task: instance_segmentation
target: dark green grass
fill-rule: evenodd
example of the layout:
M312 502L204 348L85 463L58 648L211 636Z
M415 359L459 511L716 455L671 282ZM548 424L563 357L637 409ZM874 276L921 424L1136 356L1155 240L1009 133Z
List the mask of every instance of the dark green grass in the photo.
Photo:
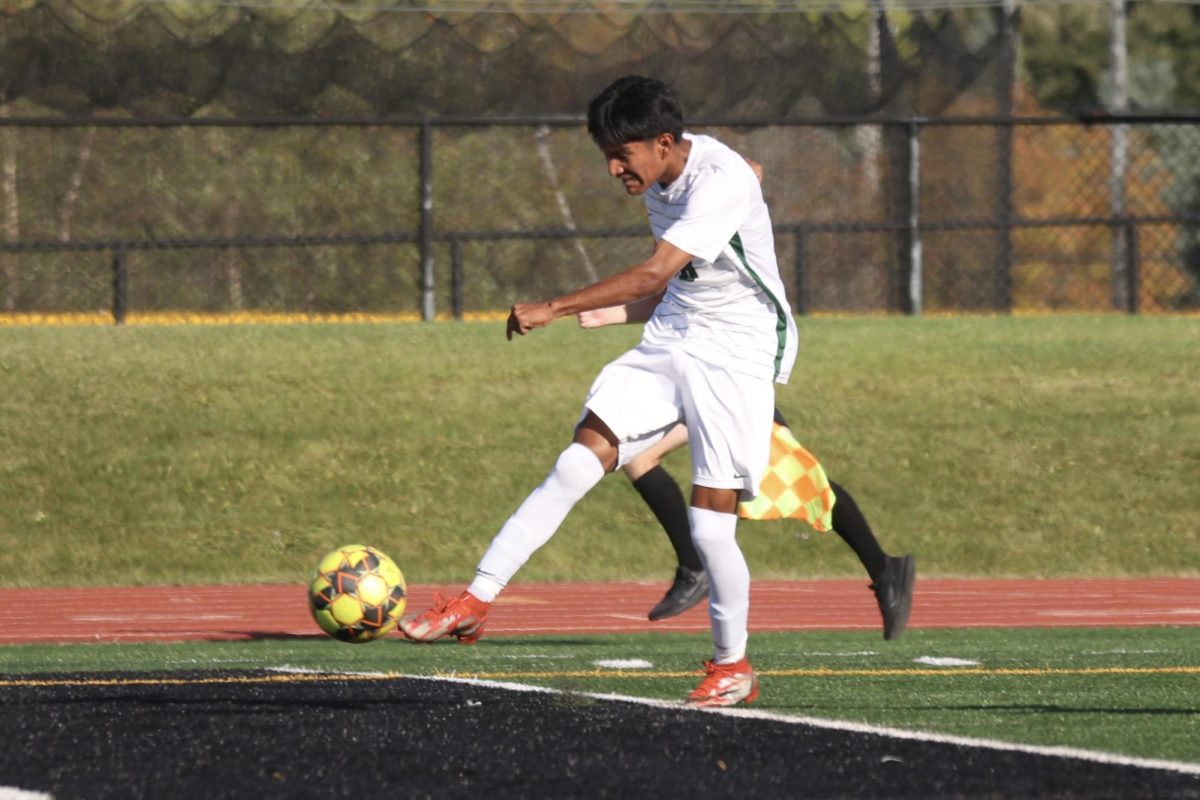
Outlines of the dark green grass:
M396 558L412 582L465 580L495 531L544 475L570 435L589 385L601 366L637 340L633 326L584 332L567 319L509 344L499 323L120 328L0 328L0 586L295 581L324 550L356 540L377 545ZM1200 318L1038 317L802 319L802 351L794 379L778 391L778 404L832 476L853 492L889 550L919 552L924 575L1200 575ZM665 538L623 476L612 476L583 500L554 539L522 571L522 580L661 579L673 566ZM860 576L859 564L836 537L812 536L794 523L744 524L740 538L758 577ZM667 467L686 482L687 455L676 452Z
M1193 628L910 630L897 642L884 642L872 633L755 634L750 649L756 668L762 673L763 695L755 707L785 713L1041 745L1071 746L1135 756L1200 763L1200 665ZM10 676L58 673L194 670L234 671L271 668L350 671L383 671L414 675L453 674L548 686L566 691L615 693L669 699L681 698L698 682L698 663L710 653L707 635L652 634L599 636L570 635L484 639L472 648L449 642L418 646L393 638L365 645L346 645L326 638L168 644L9 646L0 648L0 673ZM596 660L641 659L654 665L648 670L599 668ZM927 665L921 658L973 660L984 674L964 673L964 667Z

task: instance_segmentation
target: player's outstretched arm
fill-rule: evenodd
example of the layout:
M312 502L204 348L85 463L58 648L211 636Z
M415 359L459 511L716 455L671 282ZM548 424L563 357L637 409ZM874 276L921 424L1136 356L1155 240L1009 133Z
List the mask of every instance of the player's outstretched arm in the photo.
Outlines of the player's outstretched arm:
M649 259L631 268L568 294L537 303L518 303L512 306L506 329L506 336L510 341L514 333L523 335L531 330L549 325L554 319L596 309L619 306L660 295L670 280L693 259L692 255L666 242L660 242Z
M622 305L584 311L577 315L581 327L586 329L603 327L611 324L644 323L649 319L665 293L665 289L656 294L646 298ZM664 244L660 240L655 242L654 253Z

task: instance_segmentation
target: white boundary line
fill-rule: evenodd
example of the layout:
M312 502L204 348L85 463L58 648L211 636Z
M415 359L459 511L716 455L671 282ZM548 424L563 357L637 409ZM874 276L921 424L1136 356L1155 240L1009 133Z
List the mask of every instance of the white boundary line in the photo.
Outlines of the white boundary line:
M865 724L854 722L784 714L747 708L699 709L685 709L677 702L614 694L563 691L550 688L505 682L457 677L419 676L407 675L405 679L451 682L517 691L557 694L572 694L595 699L630 703L693 713L714 713L733 717L764 720L823 729L866 734L898 739L1025 753L1033 755L1073 759L1113 765L1162 770L1200 776L1200 764L1195 763L1136 757L1113 753L1058 746L1041 746Z
M840 720L783 714L776 712L754 710L745 707L729 708L687 709L678 702L608 693L574 692L533 685L455 676L423 676L364 671L357 672L313 670L282 665L267 671L300 674L323 674L335 679L338 675L363 676L455 683L521 692L563 695L567 694L601 700L630 703L651 707L691 713L708 713L748 719L757 719L829 730L866 734L890 738L1023 753L1042 756L1066 758L1113 765L1162 770L1200 776L1200 763L1143 758L1114 753L1059 746L1042 746L866 724Z
M53 800L52 795L41 792L21 789L16 787L4 786L0 786L0 800Z

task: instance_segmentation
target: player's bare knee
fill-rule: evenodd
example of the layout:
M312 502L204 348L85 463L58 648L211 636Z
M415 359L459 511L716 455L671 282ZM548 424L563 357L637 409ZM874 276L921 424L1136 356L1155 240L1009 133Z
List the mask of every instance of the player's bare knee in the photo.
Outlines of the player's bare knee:
M573 442L585 446L594 453L606 473L611 472L616 469L618 457L618 442L617 438L602 419L589 411L585 417L576 428Z
M726 514L736 514L739 493L737 489L717 488L698 485L693 485L691 501L691 506L698 508Z

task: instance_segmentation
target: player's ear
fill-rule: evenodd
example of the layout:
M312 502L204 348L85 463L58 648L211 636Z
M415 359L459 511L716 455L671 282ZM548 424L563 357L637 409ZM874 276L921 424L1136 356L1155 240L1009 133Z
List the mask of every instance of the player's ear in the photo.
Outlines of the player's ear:
M660 133L655 140L655 146L659 156L664 159L674 148L676 143L674 135L668 132Z

